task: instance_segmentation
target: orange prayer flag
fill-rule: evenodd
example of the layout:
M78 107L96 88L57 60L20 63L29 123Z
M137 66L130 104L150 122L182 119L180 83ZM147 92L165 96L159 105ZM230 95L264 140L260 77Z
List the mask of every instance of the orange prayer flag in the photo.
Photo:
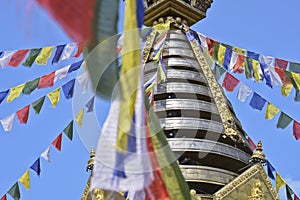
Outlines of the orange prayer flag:
M9 63L8 64L9 66L16 67L19 65L20 65L20 64L26 56L29 51L28 49L24 50L20 50L15 53L12 57Z

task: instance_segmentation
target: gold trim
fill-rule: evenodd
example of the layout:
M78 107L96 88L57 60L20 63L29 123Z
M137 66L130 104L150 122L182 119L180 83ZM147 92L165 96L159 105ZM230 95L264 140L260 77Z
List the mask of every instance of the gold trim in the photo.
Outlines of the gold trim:
M88 200L89 191L91 183L92 176L92 172L91 172L88 179L86 186L83 193L81 197L81 200Z

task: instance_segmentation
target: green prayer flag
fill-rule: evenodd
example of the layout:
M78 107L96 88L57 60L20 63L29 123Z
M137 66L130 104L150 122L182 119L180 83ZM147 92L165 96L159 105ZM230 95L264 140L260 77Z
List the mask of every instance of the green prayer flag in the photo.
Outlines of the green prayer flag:
M216 61L218 60L218 54L220 43L219 44L216 40L214 43L212 58L215 62Z
M35 114L39 114L44 102L45 98L45 96L42 97L36 101L32 103L32 106L35 112Z
M293 200L293 195L294 193L292 189L286 184L286 195L288 200Z
M37 78L33 80L25 83L25 85L22 91L23 95L24 94L30 95L37 87L40 80L40 78Z
M28 56L25 61L25 62L22 63L23 66L26 66L31 67L34 62L36 58L39 54L42 49L43 48L38 48L40 49L31 49L31 50Z
M253 77L252 75L252 71L254 70L251 70L252 66L251 68L252 63L252 59L247 57L245 57L245 75L247 79L249 79Z
M213 69L213 73L217 81L219 80L221 76L225 73L225 69L223 69L220 65L219 66L216 62Z
M72 120L63 131L71 141L73 138L73 120Z
M283 112L281 112L280 116L277 123L277 128L281 128L283 129L287 127L293 119Z
M294 77L298 78L295 76L293 76L293 72L285 71L284 70L285 74L292 84L295 89L298 90L300 89L298 86L299 84L296 83L300 82L296 79L294 79Z
M15 200L19 200L20 198L20 192L18 182L17 182L9 189L8 194L10 194L11 197Z
M298 63L293 62L289 62L289 69L288 67L289 71L297 73L300 73L300 64Z

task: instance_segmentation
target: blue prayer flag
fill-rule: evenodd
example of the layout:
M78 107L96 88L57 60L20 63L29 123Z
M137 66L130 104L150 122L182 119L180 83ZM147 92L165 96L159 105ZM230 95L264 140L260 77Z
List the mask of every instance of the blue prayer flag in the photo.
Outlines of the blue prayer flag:
M145 9L143 0L136 0L136 8L137 24L138 28L141 28L143 24L144 20L144 11Z
M41 171L40 162L40 158L38 158L32 165L31 167L30 165L30 169L34 170L37 174L39 176Z
M271 165L271 162L270 164L268 160L267 163L267 169L269 178L273 179L274 181L275 179L275 178L273 174L273 171L276 171L274 167Z
M58 63L59 60L66 45L58 45L54 56L52 60L52 64L57 63Z
M259 54L249 51L247 51L247 57L255 60L259 60Z
M263 76L266 80L266 84L272 88L273 84L272 86L272 81L269 69L268 68L267 64L260 62L260 66L263 74Z
M228 48L226 48L224 59L223 67L224 66L228 71L228 66L229 66L232 54L232 50Z
M92 112L94 109L94 97L95 99L94 95L88 102L85 106L86 106L88 110L86 111L88 112Z
M73 97L74 86L75 84L75 79L73 79L71 80L62 86L62 89L64 94L67 100L68 99Z
M70 67L68 71L68 73L72 73L70 72L78 70L81 66L84 60L80 60L82 61L79 61L75 63L73 63Z
M9 92L9 88L8 90L0 92L0 105L2 103L5 98L8 94Z
M264 99L256 93L254 91L252 98L250 102L250 106L254 109L262 110L262 109L264 106L266 102L266 100Z

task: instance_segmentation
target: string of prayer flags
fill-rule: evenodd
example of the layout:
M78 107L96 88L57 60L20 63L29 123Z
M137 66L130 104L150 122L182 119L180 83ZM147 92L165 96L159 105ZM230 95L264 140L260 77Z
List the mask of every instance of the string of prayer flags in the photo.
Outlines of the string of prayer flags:
M229 73L227 71L223 81L222 85L228 92L232 92L238 84L239 82L239 80L237 79Z
M40 78L37 78L31 81L26 82L24 87L22 91L23 94L25 94L29 95L37 88L40 81Z
M275 178L273 174L273 171L276 171L274 167L273 167L269 161L267 161L267 169L268 175L271 179L275 180Z
M273 119L274 117L280 110L275 106L269 102L268 101L265 117L268 121L269 120Z
M73 79L71 80L62 86L62 89L64 94L67 100L68 99L69 99L73 97L74 86L75 84L75 79Z
M29 112L30 105L28 105L24 107L16 112L16 114L20 123L22 124L26 124L28 120Z
M30 166L30 170L31 169L36 172L37 175L40 176L41 171L40 158L39 158Z
M249 87L242 83L241 82L237 93L237 99L242 102L245 102L247 98L251 93L252 91Z
M5 98L8 94L10 90L8 88L8 90L0 92L0 105L2 103Z
M7 193L15 200L19 200L20 198L20 191L19 186L17 181L9 190Z
M52 60L52 64L58 63L59 59L60 59L66 45L59 45L56 47L56 51Z
M84 114L84 108L82 108L79 113L75 116L75 120L81 128L82 125L82 121Z
M293 134L297 141L298 140L300 139L300 123L294 120L293 129Z
M28 190L30 189L30 175L29 170L24 171L26 172L17 180Z
M59 151L61 151L62 141L62 134L61 132L53 142L52 140L52 145Z
M44 47L41 52L39 56L36 57L36 60L35 60L38 65L47 65L47 62L48 60L51 56L52 52L54 48L54 46L50 46L48 47Z
M80 85L81 85L82 89L81 95L82 94L84 94L87 90L88 89L89 75L87 71L86 71L82 73L78 76L77 75L77 80Z
M87 111L85 112L93 112L94 108L94 104L95 96L93 96L87 103L85 106L87 107Z
M72 142L73 136L73 119L64 129L63 131Z
M39 99L35 101L31 104L35 112L35 114L39 114L44 103L45 97L44 95L43 97L42 97Z
M266 102L266 100L256 93L254 92L251 100L249 105L254 109L261 110L262 110Z
M281 187L282 187L286 184L284 180L282 178L276 170L276 187L277 193Z
M36 59L40 53L42 49L43 48L39 48L35 49L31 49L29 54L25 61L25 62L22 63L23 66L31 67Z
M47 94L47 96L49 99L53 107L56 108L56 106L60 99L60 88L58 88L56 89L51 92Z
M9 103L13 101L14 99L19 97L25 85L24 83L22 84L21 84L17 86L14 86L16 87L10 89L10 92L7 98L7 102Z
M44 159L50 163L51 162L50 155L50 146L46 148L40 155L40 157L44 158Z
M15 53L11 58L8 64L10 66L15 67L19 66L19 65L23 60L26 56L29 51L29 49L25 49L27 50L20 50Z
M4 68L7 66L15 52L16 51L5 51L4 54L0 59L0 65L3 69Z
M0 120L0 121L5 132L11 131L14 121L14 119L15 113L13 113L4 118Z

